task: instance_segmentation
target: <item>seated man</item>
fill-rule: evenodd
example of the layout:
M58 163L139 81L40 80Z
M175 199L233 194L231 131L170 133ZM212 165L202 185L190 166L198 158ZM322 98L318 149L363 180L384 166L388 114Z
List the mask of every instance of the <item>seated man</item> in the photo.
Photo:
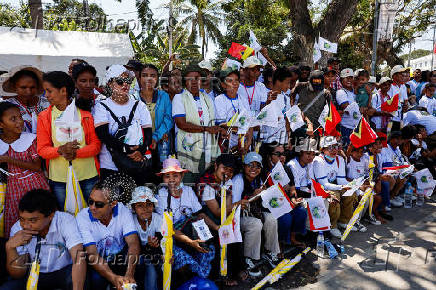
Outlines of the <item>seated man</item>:
M19 202L19 221L15 223L11 230L11 237L6 244L7 269L12 279L3 284L0 289L25 289L27 278L28 266L35 260L36 252L39 252L40 268L37 289L83 289L86 275L86 264L82 244L82 240L74 217L67 213L56 211L57 205L55 196L48 191L40 189L27 192Z
M109 283L121 290L123 284L130 283L135 283L134 275L140 249L137 232L131 211L124 205L111 198L108 189L104 188L102 182L98 182L94 187L92 191L88 203L90 208L86 208L79 212L76 218L78 224L90 265L92 265L90 276L91 289L106 289Z

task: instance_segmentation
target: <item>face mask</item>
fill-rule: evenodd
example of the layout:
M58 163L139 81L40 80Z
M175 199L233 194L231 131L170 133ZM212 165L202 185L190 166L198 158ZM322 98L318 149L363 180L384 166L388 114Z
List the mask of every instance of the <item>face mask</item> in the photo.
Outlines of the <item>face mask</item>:
M327 156L329 155L324 155L325 159L329 162L333 162L335 159L335 157Z

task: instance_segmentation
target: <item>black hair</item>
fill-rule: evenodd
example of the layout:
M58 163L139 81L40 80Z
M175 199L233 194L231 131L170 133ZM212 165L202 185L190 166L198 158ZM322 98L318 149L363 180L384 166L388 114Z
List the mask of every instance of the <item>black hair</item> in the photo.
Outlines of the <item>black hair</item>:
M143 64L141 64L140 74L142 74L142 71L147 68L149 68L155 70L157 75L157 81L155 86L156 88L159 84L159 80L160 76L159 70L155 65L148 63L146 64L141 65ZM138 77L141 78L141 75Z
M20 212L26 211L31 213L37 211L41 213L46 217L53 213L57 210L57 204L55 195L49 191L44 189L35 189L30 191L29 191L23 196L19 202L18 208Z
M262 74L264 81L264 85L267 82L269 77L273 78L274 70L272 68L268 68L263 70Z
M370 76L368 71L363 69L364 70L360 70L357 76L358 77L365 76L363 77L368 77Z
M0 102L0 121L3 117L3 114L8 110L12 108L21 109L15 104L11 103L7 101L2 101L4 102Z
M78 58L74 58L70 61L73 62L77 62L83 64L88 64L88 62L82 59Z
M85 72L87 72L91 73L95 78L97 74L95 67L86 63L81 63L76 65L72 68L72 77L74 81L77 81L79 75Z
M160 85L162 88L167 87L168 87L169 83L169 80L171 76L171 73L168 71L164 71L161 76L159 80L160 81Z
M290 70L285 67L279 67L274 71L273 78L273 84L274 84L278 81L283 81L287 78L293 77L290 71Z
M431 83L427 83L424 88L424 89L428 90L426 89L436 88L436 84Z
M284 146L276 141L274 141L270 143L262 143L262 144L259 150L259 155L263 156L262 157L263 168L264 170L268 170L269 166L269 157L271 157L273 152L274 152L276 147L280 146Z
M73 80L67 73L60 71L50 71L52 72L45 73L43 76L43 81L50 83L51 85L57 89L61 89L61 88L65 87L67 91L68 98L71 98L75 90L75 85Z
M416 133L419 133L419 130L423 129L426 130L425 126L419 124L415 124L414 126L417 130L418 132Z
M182 73L182 84L184 88L186 85L186 77L189 73L193 72L197 72L199 73L201 77L205 77L204 71L197 65L199 64L191 64L187 66ZM174 71L173 69L172 73Z
M25 77L29 77L33 79L36 83L38 88L41 88L42 86L42 85L38 76L35 72L29 70L23 69L14 74L9 80L10 83L12 87L15 87L17 82L22 78Z
M414 138L418 131L415 126L411 125L407 125L401 129L401 135L403 139L410 139Z

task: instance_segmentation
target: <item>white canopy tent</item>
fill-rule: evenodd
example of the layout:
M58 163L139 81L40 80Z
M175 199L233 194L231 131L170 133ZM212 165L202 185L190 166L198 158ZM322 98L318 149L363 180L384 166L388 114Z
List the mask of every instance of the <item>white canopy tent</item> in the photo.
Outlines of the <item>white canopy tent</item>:
M85 60L95 67L101 84L104 80L106 67L113 64L126 64L129 59L133 58L134 54L129 38L127 34L72 31L56 31L1 27L0 25L0 70L9 71L12 67L20 65L31 65L36 67L45 72L56 70L67 71L72 58L80 58Z

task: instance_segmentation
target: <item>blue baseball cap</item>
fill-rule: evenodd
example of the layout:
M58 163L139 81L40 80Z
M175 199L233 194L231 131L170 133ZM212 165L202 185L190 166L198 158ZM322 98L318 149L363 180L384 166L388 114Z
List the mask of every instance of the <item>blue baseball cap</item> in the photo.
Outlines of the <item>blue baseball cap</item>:
M258 162L262 167L262 156L255 152L249 152L244 158L244 164L247 165L248 165L253 162Z

